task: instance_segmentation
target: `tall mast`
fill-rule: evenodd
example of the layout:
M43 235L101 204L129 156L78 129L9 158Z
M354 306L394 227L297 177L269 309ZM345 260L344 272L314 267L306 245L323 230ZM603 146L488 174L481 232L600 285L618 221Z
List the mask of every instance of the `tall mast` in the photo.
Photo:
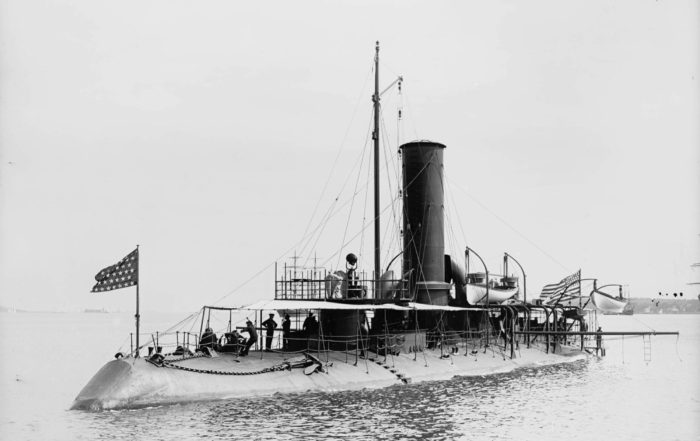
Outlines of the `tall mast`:
M379 173L380 169L379 156L379 118L380 106L379 83L379 41L376 42L375 65L375 90L372 98L374 110L374 129L372 134L374 145L374 207L375 211L374 228L375 247L374 254L374 277L377 281L381 276L380 269L380 194Z

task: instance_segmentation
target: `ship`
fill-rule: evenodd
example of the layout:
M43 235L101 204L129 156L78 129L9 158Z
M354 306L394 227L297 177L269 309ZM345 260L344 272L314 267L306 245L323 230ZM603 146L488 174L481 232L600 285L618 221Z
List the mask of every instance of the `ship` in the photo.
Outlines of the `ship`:
M204 305L196 317L198 328L172 329L150 337L145 343L139 340L138 287L136 344L104 365L78 394L70 408L85 410L121 409L197 401L313 391L330 392L409 385L413 383L453 379L462 376L481 376L586 359L595 334L586 330L594 327L595 314L573 305L527 302L522 266L518 275L506 269L502 275L491 274L484 263L482 272L469 272L469 258L477 253L464 244L464 255L447 255L445 249L443 160L448 146L428 139L404 143L399 147L401 162L402 250L383 266L380 259L379 146L379 45L377 41L374 60L373 129L374 159L374 270L360 269L358 255L347 253L343 269L299 266L296 262L275 267L275 286L270 298L243 307ZM506 253L505 262L515 260Z

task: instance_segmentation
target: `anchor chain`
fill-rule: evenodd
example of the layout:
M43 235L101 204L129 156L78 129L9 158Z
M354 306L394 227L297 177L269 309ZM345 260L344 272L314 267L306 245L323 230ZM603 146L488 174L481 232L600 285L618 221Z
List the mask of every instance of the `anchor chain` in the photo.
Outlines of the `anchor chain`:
M164 362L163 367L173 368L190 372L207 374L222 375L255 375L286 370L291 370L291 363L286 362L257 371L245 371L241 372L235 371L226 371L212 370L200 369L182 366L168 362Z
M312 363L308 360L306 360L293 364L288 361L266 368L256 371L225 371L209 369L201 369L183 366L176 364L178 362L191 359L204 357L204 355L194 355L196 356L184 357L179 359L167 361L161 356L157 357L153 356L145 360L158 367L164 367L177 369L195 373L218 375L232 375L236 376L241 375L257 375L266 373L290 370L298 365L306 366Z

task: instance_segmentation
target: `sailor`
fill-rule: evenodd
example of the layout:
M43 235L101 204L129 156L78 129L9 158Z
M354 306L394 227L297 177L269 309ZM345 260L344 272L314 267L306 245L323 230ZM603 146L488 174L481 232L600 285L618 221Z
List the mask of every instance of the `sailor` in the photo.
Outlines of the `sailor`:
M305 320L303 324L303 328L302 328L304 332L307 337L317 334L318 328L318 323L315 317L313 312L309 312L308 316Z
M209 326L207 327L199 342L199 347L206 347L210 349L215 349L217 345L218 339L216 335Z
M230 332L225 333L224 337L225 339L224 344L221 348L222 352L232 352L239 353L241 348L243 344L244 339L235 329Z
M601 335L602 329L603 328L599 327L596 331L597 332L596 339L596 355L600 354L599 353L599 352L604 355L602 347L602 333Z
M502 308L499 315L495 319L498 326L498 334L503 337L504 343L504 347L508 345L509 340L508 329L508 315L506 309Z
M257 341L257 332L253 324L250 320L246 320L246 328L241 332L246 332L249 334L249 338L247 339L246 344L242 351L240 355L244 356L248 355L249 350L252 345Z
M274 320L274 314L270 313L268 319L261 323L266 329L266 351L272 351L272 343L274 331L278 325Z
M234 329L230 333L226 333L227 341L228 339L228 344L237 344L241 343L244 339L244 338L238 331Z
M283 332L283 350L288 350L289 348L289 338L291 331L291 322L289 314L285 314L282 324Z
M356 269L357 261L357 256L351 253L346 256L347 284L348 282L347 294L347 298L362 297L362 287L359 286L359 281Z
M581 317L580 320L580 328L581 332L586 332L588 331L588 327L587 323L583 317Z

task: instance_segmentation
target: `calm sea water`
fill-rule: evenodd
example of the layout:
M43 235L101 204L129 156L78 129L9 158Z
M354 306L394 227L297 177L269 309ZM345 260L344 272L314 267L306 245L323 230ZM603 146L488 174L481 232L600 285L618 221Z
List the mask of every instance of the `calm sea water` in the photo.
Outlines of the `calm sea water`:
M679 330L682 337L654 337L651 344L652 362L645 362L642 338L606 339L607 357L539 369L524 369L508 374L354 392L300 394L94 413L68 410L74 397L90 378L122 346L128 350L133 318L130 314L40 313L1 313L0 334L5 345L0 364L0 440L97 440L101 439L168 440L210 438L225 439L403 439L588 440L700 440L700 315L649 315L600 317L604 330ZM163 329L183 318L175 315L143 316L148 328Z

